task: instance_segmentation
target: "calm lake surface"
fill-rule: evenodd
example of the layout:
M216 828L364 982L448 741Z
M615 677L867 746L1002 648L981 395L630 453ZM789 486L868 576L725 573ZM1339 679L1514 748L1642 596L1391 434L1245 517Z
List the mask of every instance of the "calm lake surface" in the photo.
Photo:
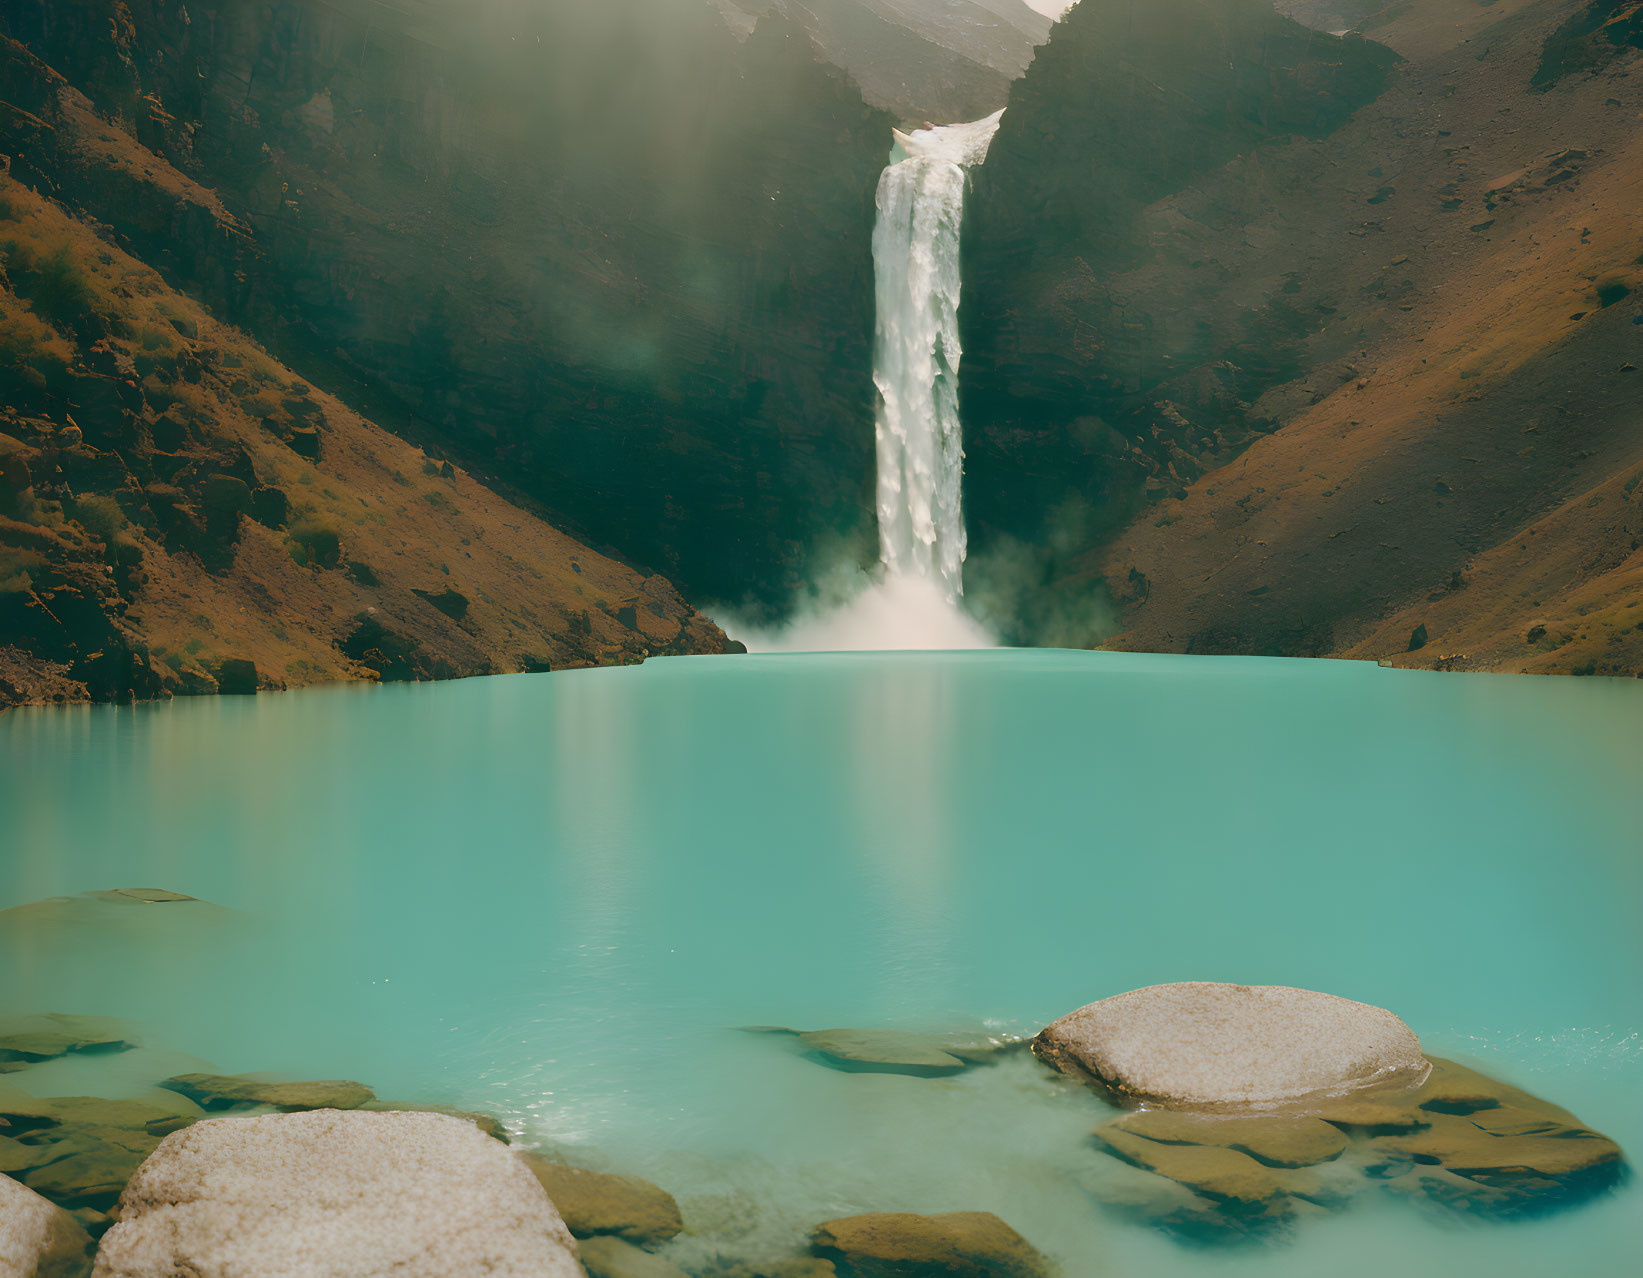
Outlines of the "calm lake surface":
M1067 1265L1069 1275L1619 1275L1643 1252L1643 1196L1635 1182L1594 1205L1526 1225L1444 1223L1376 1198L1265 1249L1196 1251L1102 1213L1079 1182L1096 1155L1087 1134L1110 1111L1023 1058L944 1081L831 1071L740 1025L976 1027L1027 1035L1073 1007L1139 986L1186 979L1301 985L1395 1009L1435 1054L1453 1056L1547 1096L1643 1157L1643 681L1409 674L1362 664L1041 652L664 659L636 668L114 708L14 712L0 721L0 1013L58 1011L128 1016L144 1026L145 1049L42 1066L7 1078L43 1094L133 1094L189 1067L360 1079L385 1098L472 1105L588 1163L650 1176L676 1192L695 1231L675 1254L693 1264L722 1248L786 1244L823 1219L862 1210L994 1210ZM213 905L141 906L50 899L117 887L165 887Z

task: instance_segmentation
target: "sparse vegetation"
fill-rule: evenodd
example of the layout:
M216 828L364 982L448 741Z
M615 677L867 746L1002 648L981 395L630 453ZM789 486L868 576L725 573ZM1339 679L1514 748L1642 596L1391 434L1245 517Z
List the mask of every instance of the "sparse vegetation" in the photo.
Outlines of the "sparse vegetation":
M295 522L288 531L288 543L294 560L303 566L336 567L341 563L341 535L335 525L322 516L310 514Z
M8 240L2 247L14 286L27 297L35 313L65 327L82 318L92 309L95 293L72 246L65 243L38 257L26 243Z
M25 384L40 390L65 369L73 357L73 348L51 327L30 311L16 305L15 299L0 294L0 369L13 375Z
M113 497L99 494L92 494L75 498L66 513L88 531L111 546L130 525L128 518Z

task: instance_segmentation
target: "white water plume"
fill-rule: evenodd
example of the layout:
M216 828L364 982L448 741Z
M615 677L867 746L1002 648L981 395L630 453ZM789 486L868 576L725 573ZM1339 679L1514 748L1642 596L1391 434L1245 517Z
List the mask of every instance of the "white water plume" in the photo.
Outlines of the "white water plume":
M962 508L963 443L957 391L961 349L957 320L962 278L960 256L967 167L983 163L1003 111L981 121L895 134L896 145L878 188L874 240L877 313L875 339L877 503L881 569L871 582L855 582L847 593L818 589L815 605L780 633L738 633L753 651L797 651L970 648L995 646L985 629L959 607L967 547Z
M967 548L962 512L963 445L956 390L961 351L957 319L961 285L960 248L967 166L983 161L1002 112L979 122L896 135L897 149L879 184L874 248L877 294L875 381L879 394L876 429L881 560L889 577L908 576L938 581L951 601L962 595L962 571Z

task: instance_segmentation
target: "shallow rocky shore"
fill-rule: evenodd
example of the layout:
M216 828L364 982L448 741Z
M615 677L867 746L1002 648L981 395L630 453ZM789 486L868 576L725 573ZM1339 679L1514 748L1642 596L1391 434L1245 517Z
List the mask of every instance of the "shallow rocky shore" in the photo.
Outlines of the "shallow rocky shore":
M24 1088L30 1068L77 1054L127 1052L141 1041L137 1026L104 1018L49 1014L0 1020L0 1156L0 1278L244 1278L298 1272L345 1277L448 1278L481 1272L530 1278L1047 1278L1064 1270L997 1215L961 1210L928 1216L886 1211L819 1221L783 1255L675 1247L693 1233L690 1216L667 1189L634 1176L570 1165L544 1152L509 1148L510 1133L493 1117L445 1107L381 1100L363 1083L192 1073L157 1080L147 1099L37 1098ZM901 1030L759 1028L819 1066L849 1073L888 1073L937 1082L1030 1051L1075 1087L1093 1089L1092 1169L1081 1183L1096 1209L1199 1246L1279 1241L1303 1219L1344 1211L1371 1195L1395 1197L1427 1211L1499 1221L1550 1213L1609 1191L1629 1174L1621 1149L1562 1108L1460 1064L1423 1055L1413 1032L1391 1012L1303 990L1193 983L1137 991L1086 1006L1046 1028L1032 1043L983 1033L920 1034Z

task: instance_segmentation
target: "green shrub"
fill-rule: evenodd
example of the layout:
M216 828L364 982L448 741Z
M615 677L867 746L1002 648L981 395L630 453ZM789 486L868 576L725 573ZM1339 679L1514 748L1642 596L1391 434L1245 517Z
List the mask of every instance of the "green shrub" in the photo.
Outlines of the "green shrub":
M288 531L288 543L293 559L303 566L312 564L324 567L337 567L341 560L341 536L335 525L320 516L307 516L292 525Z
M71 518L107 544L112 545L130 524L125 514L114 498L104 495L94 494L75 498L68 512Z
M48 325L29 311L7 304L10 299L0 297L0 369L12 373L27 383L42 386L55 375L61 373L73 358L73 348Z
M86 315L92 308L94 295L83 268L69 245L62 245L52 253L36 262L26 276L29 300L36 313L65 325Z

